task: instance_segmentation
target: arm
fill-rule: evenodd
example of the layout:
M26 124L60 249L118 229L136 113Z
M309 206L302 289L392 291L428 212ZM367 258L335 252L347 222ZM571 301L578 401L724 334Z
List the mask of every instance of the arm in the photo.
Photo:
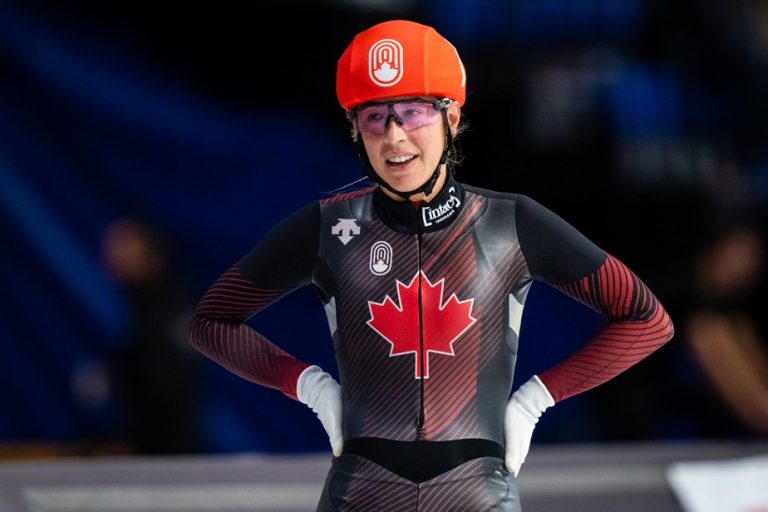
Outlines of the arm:
M188 328L188 335L193 346L208 357L239 376L252 382L281 391L289 397L297 399L297 382L300 375L309 365L296 359L246 324L249 318L297 288L310 283L317 253L319 230L319 205L311 204L297 211L274 228L242 259L228 269L205 293L197 306L194 317Z
M534 278L544 280L572 298L603 314L608 322L604 329L571 356L539 376L555 403L604 383L648 356L673 337L673 325L667 313L654 295L640 279L618 259L604 252L561 218L529 198L520 197L517 210L518 232L525 257Z
M516 227L520 244L532 277L547 282L572 298L604 314L608 321L604 329L572 355L539 376L535 375L521 386L512 396L505 411L505 464L516 476L528 453L534 428L542 413L557 402L592 388L612 378L649 355L672 337L673 327L668 315L655 297L639 278L617 259L607 254L562 219L530 198L518 196L516 207Z
M602 331L570 357L542 374L541 378L557 402L602 384L641 361L670 340L674 333L673 325L667 313L654 295L637 276L615 257L608 255L602 265L591 274L573 282L555 285L565 294L601 313L608 319L608 323Z

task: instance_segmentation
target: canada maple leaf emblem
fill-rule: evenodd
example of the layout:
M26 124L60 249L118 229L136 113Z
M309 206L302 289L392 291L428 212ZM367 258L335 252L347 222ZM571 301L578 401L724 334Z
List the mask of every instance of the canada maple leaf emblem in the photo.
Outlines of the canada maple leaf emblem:
M411 353L415 355L415 378L429 378L429 353L436 353L454 356L453 344L476 320L471 314L474 299L458 300L455 293L444 303L443 299L444 279L432 284L423 272L418 272L408 285L397 280L398 305L388 295L382 303L368 301L371 319L366 323L391 344L390 357L398 356ZM419 317L419 289L421 289L421 321ZM423 340L423 348L419 342Z

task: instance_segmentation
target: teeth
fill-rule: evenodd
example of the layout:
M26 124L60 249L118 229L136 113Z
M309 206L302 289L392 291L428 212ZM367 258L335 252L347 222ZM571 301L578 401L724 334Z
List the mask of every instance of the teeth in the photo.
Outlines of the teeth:
M402 156L392 157L387 160L391 162L394 163L401 163L405 162L414 158L415 157L411 155L409 156Z

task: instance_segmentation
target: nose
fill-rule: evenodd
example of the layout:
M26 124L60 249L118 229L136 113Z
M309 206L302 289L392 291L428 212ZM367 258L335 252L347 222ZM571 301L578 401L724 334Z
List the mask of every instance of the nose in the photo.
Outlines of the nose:
M386 139L395 140L402 140L405 136L405 131L402 127L402 121L396 114L392 114L387 118L384 135Z

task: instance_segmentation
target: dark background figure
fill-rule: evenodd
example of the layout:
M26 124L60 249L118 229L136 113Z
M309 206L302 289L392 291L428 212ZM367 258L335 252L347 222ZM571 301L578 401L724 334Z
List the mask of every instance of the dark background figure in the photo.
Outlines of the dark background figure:
M200 428L200 400L203 381L201 361L190 349L185 337L185 324L191 317L190 294L171 258L168 240L149 224L130 218L121 218L112 223L105 232L103 240L103 257L110 275L118 282L130 305L131 320L126 342L114 354L113 371L115 394L124 412L124 435L130 452L141 454L195 453L203 449Z
M765 296L767 273L765 217L760 205L731 205L727 207L690 194L687 199L676 197L679 207L690 208L685 236L676 242L672 237L668 238L670 254L676 254L675 264L668 272L677 274L677 278L667 282L664 294L670 314L678 324L676 341L660 349L654 358L638 365L635 371L608 383L588 405L588 416L597 418L598 438L611 440L686 439L744 439L765 437L768 433L768 319L765 314L768 303ZM612 409L606 406L613 401L617 404ZM679 226L671 232L682 233Z
M696 416L708 419L709 429L701 434L717 437L768 437L768 302L766 292L768 272L765 215L748 209L714 220L711 235L696 254L691 266L690 293L687 311L680 315L684 346L691 357L702 383L700 410L696 411Z

